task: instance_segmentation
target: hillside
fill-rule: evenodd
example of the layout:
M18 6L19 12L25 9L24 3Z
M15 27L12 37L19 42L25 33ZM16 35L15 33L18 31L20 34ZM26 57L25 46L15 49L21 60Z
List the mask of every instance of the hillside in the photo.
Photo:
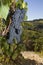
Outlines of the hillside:
M23 24L22 22L23 29L23 33L24 32L22 36L25 37L24 38L24 42L25 42L27 46L27 50L31 50L40 51L42 49L43 51L43 19L38 19L40 20L27 21L26 20ZM23 35L24 35L25 36L23 36ZM34 49L33 50L33 48L34 48Z

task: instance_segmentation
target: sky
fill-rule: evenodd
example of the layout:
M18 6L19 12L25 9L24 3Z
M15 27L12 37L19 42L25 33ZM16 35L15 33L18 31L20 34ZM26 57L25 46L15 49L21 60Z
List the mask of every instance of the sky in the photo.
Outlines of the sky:
M41 19L43 19L43 0L25 0L28 4L28 11L27 12L28 20Z

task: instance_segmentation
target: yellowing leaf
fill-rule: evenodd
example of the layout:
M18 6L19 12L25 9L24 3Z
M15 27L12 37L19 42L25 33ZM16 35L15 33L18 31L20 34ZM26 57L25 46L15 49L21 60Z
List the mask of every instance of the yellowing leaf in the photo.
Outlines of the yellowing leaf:
M23 2L22 5L23 8L25 8L25 2Z

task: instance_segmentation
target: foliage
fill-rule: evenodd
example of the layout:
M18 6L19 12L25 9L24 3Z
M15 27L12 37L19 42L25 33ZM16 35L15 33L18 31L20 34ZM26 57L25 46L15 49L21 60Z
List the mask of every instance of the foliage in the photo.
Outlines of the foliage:
M12 44L11 45L7 43L6 38L4 37L0 37L0 62L3 62L8 63L13 60L14 61L17 59L20 54L20 52L24 50L25 48L23 44L22 43L17 45L15 42Z
M15 2L16 8L18 8L23 9L21 8L25 9L25 10L27 13L28 6L27 2L24 2L24 0L16 0L18 1L14 0L0 0L0 16L5 19L6 19L8 12L10 6L12 2L13 1L17 1ZM26 19L28 18L25 12L25 15L24 20L28 20Z
M1 36L2 33L6 26L7 25L4 25L1 21L1 17L0 19L0 60L1 64L6 65L10 65L11 62L13 65L15 65L14 60L15 62L16 58L17 60L20 55L20 52L26 50L25 45L25 43L24 45L22 41L20 44L16 44L15 40L14 43L10 45L10 44L7 43L6 38L6 37ZM10 3L13 1L11 0L0 0L0 7L1 13L5 6L9 7L7 6L11 4ZM16 2L16 6L17 8L19 3L21 5L20 7L21 9L24 8L27 12L27 2L26 4L23 0L19 0ZM1 11L1 9L2 9L2 10ZM7 10L5 12L8 10L4 9ZM4 11L3 10L3 12L4 12ZM3 14L3 13L2 12L2 14ZM3 19L3 16L2 17ZM4 17L5 17L5 16L4 15ZM25 19L26 19L26 18L25 17Z
M4 65L7 63L7 65L11 63L12 62L13 64L13 61L14 61L19 57L20 53L20 52L25 50L25 44L22 44L22 41L21 43L17 45L14 39L14 43L10 45L10 44L7 43L6 37L1 36L1 34L3 30L6 26L4 25L3 24L0 19L0 33L1 31L0 36L0 62ZM4 62L4 63L3 64L3 62ZM15 62L14 64L15 65Z
M13 1L11 0L0 0L0 5L1 7L3 3L3 5L9 4Z

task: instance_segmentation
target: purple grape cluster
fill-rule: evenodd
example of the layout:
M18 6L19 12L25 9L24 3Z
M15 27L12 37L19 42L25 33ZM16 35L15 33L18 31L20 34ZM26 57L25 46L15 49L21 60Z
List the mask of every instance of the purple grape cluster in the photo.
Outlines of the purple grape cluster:
M22 33L22 29L21 22L23 22L24 17L25 13L25 10L21 9L23 10L18 9L17 8L12 16L12 25L11 23L9 30L10 28L9 32L9 36L8 43L13 43L13 41L14 37L17 41L18 44L20 41L20 37Z

